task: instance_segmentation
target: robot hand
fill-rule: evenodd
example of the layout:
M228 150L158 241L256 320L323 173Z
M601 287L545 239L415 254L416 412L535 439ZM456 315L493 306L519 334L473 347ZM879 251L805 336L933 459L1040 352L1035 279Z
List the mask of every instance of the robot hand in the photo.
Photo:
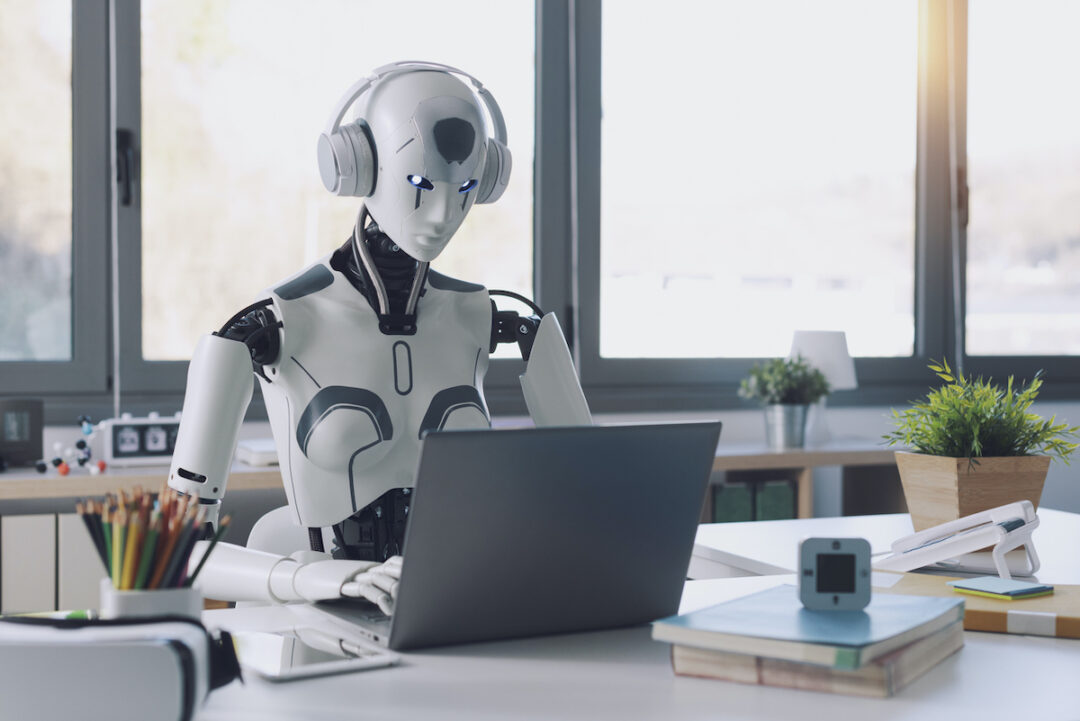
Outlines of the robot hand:
M402 569L402 556L393 556L385 562L359 574L350 581L342 585L340 592L342 596L361 597L376 603L385 615L392 615Z
M328 600L343 597L364 598L376 604L387 616L392 613L401 571L401 556L395 556L382 564L364 561L353 561L329 559L312 561L299 566L292 575L291 584L295 596L308 601Z

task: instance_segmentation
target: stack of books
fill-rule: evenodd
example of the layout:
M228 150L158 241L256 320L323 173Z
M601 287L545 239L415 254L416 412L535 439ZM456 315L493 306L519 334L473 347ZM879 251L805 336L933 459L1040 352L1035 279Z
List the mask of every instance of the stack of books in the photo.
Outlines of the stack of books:
M801 607L797 587L784 585L688 614L661 619L653 624L653 639L672 643L672 664L676 674L748 683L863 696L889 697L963 647L963 603L961 599L912 596L874 593L871 603L863 611L811 611Z

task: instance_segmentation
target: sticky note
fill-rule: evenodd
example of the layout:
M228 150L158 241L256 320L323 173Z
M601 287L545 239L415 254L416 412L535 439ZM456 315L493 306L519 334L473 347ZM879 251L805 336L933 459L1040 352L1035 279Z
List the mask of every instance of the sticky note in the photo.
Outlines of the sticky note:
M958 592L1006 598L1022 598L1037 595L1046 595L1052 593L1053 586L1010 579L1005 579L995 576L978 577L947 582Z

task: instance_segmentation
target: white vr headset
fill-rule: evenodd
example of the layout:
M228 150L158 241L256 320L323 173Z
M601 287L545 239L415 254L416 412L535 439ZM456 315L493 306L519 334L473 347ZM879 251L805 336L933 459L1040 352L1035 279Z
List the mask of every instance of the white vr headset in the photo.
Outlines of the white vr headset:
M411 72L434 71L460 76L469 80L475 93L486 107L496 135L487 139L486 161L477 189L477 203L493 203L502 195L508 183L512 164L505 123L500 109L491 93L474 77L460 70L444 64L420 61L403 61L379 67L371 75L356 82L338 101L326 130L319 138L317 150L320 175L324 186L337 196L369 197L374 191L377 180L375 147L367 121L362 117L342 126L342 120L349 107L365 93L377 84L395 76Z
M103 717L116 721L188 721L198 710L209 692L241 676L231 637L224 632L214 639L198 621L180 616L102 620L13 617L0 617L0 718L57 721L76 718Z

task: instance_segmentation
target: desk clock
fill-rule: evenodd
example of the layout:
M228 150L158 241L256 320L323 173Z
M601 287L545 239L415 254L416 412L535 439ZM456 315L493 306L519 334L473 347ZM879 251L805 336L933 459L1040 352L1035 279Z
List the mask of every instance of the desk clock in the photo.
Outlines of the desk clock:
M869 603L871 594L871 549L868 541L861 538L809 538L802 541L799 548L799 582L800 600L808 610L860 610Z

